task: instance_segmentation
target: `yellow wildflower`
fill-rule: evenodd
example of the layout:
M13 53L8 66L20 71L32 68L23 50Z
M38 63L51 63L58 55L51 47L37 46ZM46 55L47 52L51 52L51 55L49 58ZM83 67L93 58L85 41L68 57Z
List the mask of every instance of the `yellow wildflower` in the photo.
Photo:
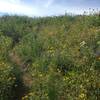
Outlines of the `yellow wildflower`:
M41 74L38 76L42 77L44 75Z
M79 98L82 98L80 99L85 98L85 94L83 93L82 92L79 96Z
M31 91L29 94L30 96L34 94L32 93Z
M29 97L27 95L23 97L25 98L25 99Z

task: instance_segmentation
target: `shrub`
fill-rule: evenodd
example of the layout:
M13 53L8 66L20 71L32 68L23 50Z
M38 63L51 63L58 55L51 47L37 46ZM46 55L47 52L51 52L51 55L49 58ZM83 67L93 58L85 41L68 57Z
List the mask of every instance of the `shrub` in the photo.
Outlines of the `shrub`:
M14 84L15 79L16 79L13 74L12 72L13 68L10 64L5 61L0 59L0 100L11 100L13 97L12 88Z

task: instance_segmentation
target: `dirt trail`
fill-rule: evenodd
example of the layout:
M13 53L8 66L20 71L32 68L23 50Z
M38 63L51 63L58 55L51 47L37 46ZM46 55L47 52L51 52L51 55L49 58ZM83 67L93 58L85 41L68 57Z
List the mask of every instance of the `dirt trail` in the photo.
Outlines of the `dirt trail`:
M23 73L25 70L25 65L21 58L16 54L16 53L12 52L9 54L10 61L14 63L18 66L19 66L19 68Z
M27 88L31 87L32 83L32 77L31 76L27 71L28 66L26 65L25 64L22 60L16 53L12 52L10 53L9 54L9 58L11 62L17 65L19 70L20 70L22 74L21 73L21 77L18 81L17 79L17 85L19 85L15 88L16 94L15 100L21 100L22 97L26 95L24 94L27 94L28 91Z

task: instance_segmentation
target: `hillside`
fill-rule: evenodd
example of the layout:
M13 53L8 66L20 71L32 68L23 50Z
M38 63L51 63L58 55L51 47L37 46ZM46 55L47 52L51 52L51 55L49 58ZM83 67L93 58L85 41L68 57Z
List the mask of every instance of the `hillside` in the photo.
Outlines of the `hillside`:
M45 17L31 18L24 16L4 16L0 17L0 100L100 100L100 14L91 14L89 15L81 15L73 16L67 15L61 16Z

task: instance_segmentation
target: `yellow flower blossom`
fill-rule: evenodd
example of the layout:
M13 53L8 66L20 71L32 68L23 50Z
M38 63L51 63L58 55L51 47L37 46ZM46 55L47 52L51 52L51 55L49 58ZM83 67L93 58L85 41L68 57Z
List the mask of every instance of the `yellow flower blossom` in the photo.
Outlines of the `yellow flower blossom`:
M38 76L42 77L44 75L41 74Z
M69 78L68 77L64 77L63 80L64 81L68 80Z
M83 93L82 92L79 96L79 98L83 99L83 97L84 99L86 95Z
M30 96L34 94L32 93L31 91L29 94Z

